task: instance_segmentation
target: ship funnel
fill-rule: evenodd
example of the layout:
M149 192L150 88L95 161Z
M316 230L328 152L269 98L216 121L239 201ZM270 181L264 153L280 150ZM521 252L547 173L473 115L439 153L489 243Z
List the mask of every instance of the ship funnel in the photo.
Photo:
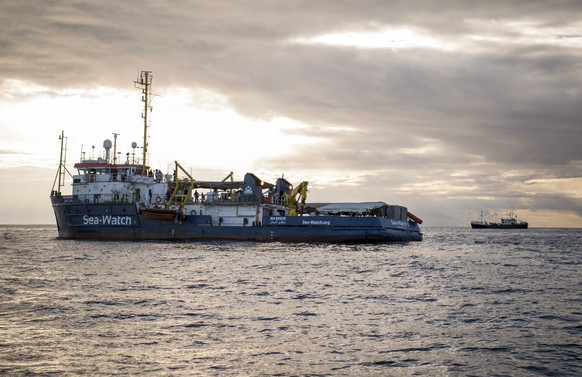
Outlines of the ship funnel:
M278 178L275 184L275 193L281 197L284 195L289 195L293 189L293 185L288 181L282 177Z
M110 150L112 146L112 144L111 140L107 139L103 141L103 148L105 149L106 153L105 159L108 163L109 162L110 154Z

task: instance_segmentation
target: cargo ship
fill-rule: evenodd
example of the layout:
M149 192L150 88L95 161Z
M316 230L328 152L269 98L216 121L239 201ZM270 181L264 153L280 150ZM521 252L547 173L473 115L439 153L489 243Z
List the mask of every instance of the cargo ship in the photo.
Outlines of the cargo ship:
M147 137L152 96L151 85L153 76L151 71L141 71L134 85L141 90L144 104L142 158L136 157L137 142L132 144L133 153L127 153L121 162L117 148L117 134L103 142L103 151L99 157L84 158L83 152L72 173L66 168L66 138L63 131L60 136L61 149L59 166L50 197L56 220L59 239L126 240L225 240L277 242L372 243L422 241L422 235L419 225L423 221L401 205L389 205L384 202L332 203L307 204L308 182L304 181L294 185L283 176L270 183L248 172L242 180L235 180L232 172L220 181L197 180L176 160L170 172L152 168L147 164L148 148ZM62 191L68 174L72 180L71 193L66 195Z
M501 218L499 222L495 223L486 221L483 220L483 211L481 211L480 219L475 221L471 221L471 227L474 229L528 229L528 222L524 221L518 220L516 215L515 215L514 211L510 211L506 217Z

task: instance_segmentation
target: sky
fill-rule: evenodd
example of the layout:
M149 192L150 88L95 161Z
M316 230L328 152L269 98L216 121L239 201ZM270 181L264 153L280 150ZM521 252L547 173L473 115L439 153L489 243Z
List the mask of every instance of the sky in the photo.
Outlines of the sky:
M424 220L423 226L467 226L483 212L485 219L495 221L512 209L532 227L582 227L582 2L564 0L468 1L284 0L280 1L158 0L123 1L3 0L0 5L0 194L3 199L0 224L55 224L49 198L59 163L61 130L67 137L67 165L70 171L81 156L100 156L103 141L117 135L117 151L132 154L131 142L142 145L141 92L132 85L142 69L152 71L154 96L149 131L149 164L168 172L175 160L190 170L196 180L220 180L232 171L238 180L248 171L271 183L281 176L294 183L309 180L308 202L377 201L402 205Z

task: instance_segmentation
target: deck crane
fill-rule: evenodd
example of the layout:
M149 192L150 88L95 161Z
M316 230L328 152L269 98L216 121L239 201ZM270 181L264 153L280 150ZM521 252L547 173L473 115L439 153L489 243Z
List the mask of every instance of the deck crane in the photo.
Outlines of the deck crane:
M297 216L300 214L302 214L306 199L308 190L307 189L308 185L308 181L303 181L292 190L286 197L285 202L289 209L289 216Z

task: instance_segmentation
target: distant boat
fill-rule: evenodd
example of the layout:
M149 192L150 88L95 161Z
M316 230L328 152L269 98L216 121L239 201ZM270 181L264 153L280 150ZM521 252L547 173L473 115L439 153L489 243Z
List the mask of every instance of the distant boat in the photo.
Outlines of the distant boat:
M480 219L476 221L471 221L471 227L474 229L528 229L528 222L524 221L519 221L515 215L514 211L510 211L506 218L500 218L500 222L495 223L486 221L483 220L483 211L481 211Z

